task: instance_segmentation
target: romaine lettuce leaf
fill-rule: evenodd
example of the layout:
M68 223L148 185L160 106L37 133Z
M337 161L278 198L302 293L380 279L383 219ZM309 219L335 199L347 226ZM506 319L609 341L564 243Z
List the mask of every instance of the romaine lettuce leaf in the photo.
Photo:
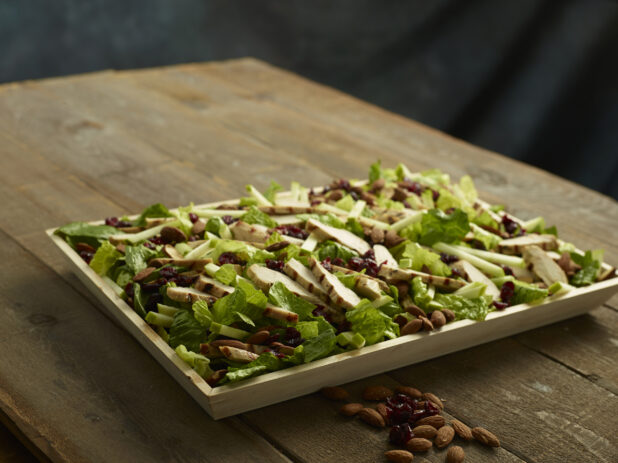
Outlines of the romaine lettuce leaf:
M263 309L252 304L248 304L245 292L238 286L234 292L217 300L212 307L212 311L215 321L223 325L229 325L235 321L245 321L244 317L239 314L241 314L252 320L257 320L262 317Z
M200 300L193 303L192 308L195 319L203 326L206 328L210 327L214 317L206 301Z
M125 258L126 264L133 274L134 275L147 267L147 262L158 254L157 252L142 245L131 246L127 245L125 248Z
M423 248L416 243L407 243L401 255L401 259L410 259L411 263L411 269L414 270L421 271L424 266L428 267L431 274L439 276L449 276L451 272L450 268L440 260L440 255L430 250Z
M101 276L105 276L111 268L122 255L109 241L104 241L100 247L96 251L89 265L95 272Z
M281 368L282 365L281 360L270 353L263 353L255 360L239 367L230 367L225 377L225 380L233 383L245 379L271 371L275 371Z
M273 204L275 200L276 193L283 190L283 187L275 181L271 181L269 186L264 193L264 197Z
M362 335L365 338L367 345L375 344L384 338L386 330L391 327L389 325L390 317L386 316L378 309L373 306L370 301L363 299L354 309L346 312L346 318L351 325L351 330Z
M445 294L437 293L434 300L454 312L457 320L464 319L470 319L479 321L484 320L492 308L489 304L491 297L489 296L482 296L474 298L471 298L460 296L453 294Z
M115 234L119 233L117 229L113 227L104 225L93 225L83 222L73 222L55 230L54 234L58 235L66 239L72 243L84 242L96 248L98 248L102 241Z
M335 202L334 206L340 209L347 211L351 211L355 204L355 200L350 196L352 195L347 194L339 200Z
M421 223L422 229L419 241L422 245L430 246L438 242L452 243L463 239L470 229L469 225L468 216L465 212L460 209L455 209L452 213L447 214L438 209L432 209L423 215Z
M301 321L296 324L295 327L300 333L303 339L309 339L318 336L319 332L319 325L317 321Z
M187 310L181 310L174 315L174 320L169 330L169 343L172 348L175 348L182 344L189 350L195 352L199 352L201 343L206 340L206 328L200 323L196 319L191 311Z
M324 330L319 335L306 340L300 347L302 347L303 361L307 363L329 355L336 345L336 336L333 330Z
M432 295L430 293L427 285L422 281L421 277L415 277L412 281L411 290L413 294L413 298L416 305L417 305L424 310L426 310L428 305L433 299Z
M337 228L345 228L345 223L336 216L330 213L326 214L297 214L297 218L303 221L306 221L310 219L313 219L330 226Z
M245 222L251 224L257 224L266 226L270 228L275 228L278 224L269 215L261 211L255 206L251 206L246 213L241 216L240 219Z
M238 275L233 264L224 264L216 271L214 276L217 280L226 285L231 285L235 282Z
M295 313L299 315L299 320L303 321L312 318L312 311L317 307L313 304L295 295L281 282L277 282L272 285L269 291L269 298L271 303L284 309Z
M328 240L319 244L316 250L317 255L320 261L326 259L327 257L333 260L336 258L340 258L347 262L351 257L358 256L356 252L351 249L344 246L334 241Z
M134 224L136 226L145 226L147 222L146 221L147 218L158 218L173 217L173 215L164 205L160 203L156 203L145 208L137 219L135 219Z
M240 278L237 282L236 286L244 292L247 304L258 309L262 311L265 309L268 301L267 296L261 291L253 286L253 284L244 278Z
M573 252L570 253L571 259L578 265L582 267L571 279L571 284L575 286L584 286L589 285L595 282L602 263L603 255L603 251L599 250L593 251L587 250L583 256L577 253Z
M189 351L182 343L176 347L175 351L178 356L184 361L192 367L198 374L204 378L207 378L214 373L213 372L209 365L210 361L208 358L201 354Z
M514 290L514 294L510 302L512 306L515 305L525 303L532 303L543 300L548 294L548 290L543 288L517 280L513 281L515 287Z

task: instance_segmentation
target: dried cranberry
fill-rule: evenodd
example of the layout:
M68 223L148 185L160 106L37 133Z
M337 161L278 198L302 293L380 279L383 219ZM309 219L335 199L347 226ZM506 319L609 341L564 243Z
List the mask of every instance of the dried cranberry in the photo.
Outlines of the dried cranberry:
M326 257L321 263L321 264L327 271L332 272L331 258L330 257Z
M154 244L156 245L160 245L164 244L162 239L160 235L153 237L148 240L149 241Z
M500 298L501 302L505 303L509 306L514 295L515 287L514 283L511 281L507 281L502 285L500 293Z
M222 217L222 221L227 225L229 225L239 220L239 219L233 217L229 215L225 215L223 216Z
M440 258L442 262L448 265L453 263L459 260L460 259L456 256L442 252L440 254Z
M168 279L175 277L178 275L178 271L173 267L164 267L160 269L159 273L161 277Z
M119 221L116 226L116 227L121 228L125 228L132 227L133 225L131 222L127 221Z
M133 283L130 282L126 284L124 290L127 297L131 298L134 296Z
M427 416L431 416L436 415L440 413L440 409L432 402L428 400L425 403L424 407L425 411L427 414Z
M192 223L196 223L199 219L198 215L192 212L188 214L189 218Z
M158 293L153 293L149 298L144 308L145 308L146 311L156 311L157 309L157 304L163 302L163 297Z
M92 252L83 250L79 252L80 257L87 263L90 263L94 255L94 253Z
M157 279L146 283L142 283L141 287L143 291L150 292L154 291L158 291L159 288L167 283L167 280L164 278L159 278Z
M500 266L504 271L506 275L513 275L513 271L512 268L506 265L502 264L500 264Z
M119 220L118 217L109 217L105 219L105 225L115 227L119 226L118 225Z
M513 220L505 214L502 218L502 223L507 233L512 234L518 229L519 225Z
M492 302L493 306L498 310L503 310L508 307L508 304L503 302L495 301Z
M235 254L231 252L225 252L220 255L218 259L218 263L221 265L228 264L235 264L244 265L246 262L241 259Z
M349 268L356 271L362 271L364 262L362 258L358 257L351 257L348 261L348 268Z
M341 267L345 267L346 263L345 262L342 258L338 257L336 257L331 261L332 265L340 266Z
M344 189L344 190L349 192L351 188L351 185L349 181L345 179L341 179L337 181L334 186L337 189Z
M199 235L191 235L188 239L189 242L193 242L200 239Z
M437 201L438 200L440 195L438 191L434 190L432 190L432 193L433 201Z
M149 241L146 241L142 244L149 249L153 250L156 249L156 245L153 243Z
M414 434L411 427L408 423L402 423L404 424L393 426L390 431L389 436L389 441L395 445L403 446L411 439L414 437Z
M267 268L276 271L283 273L283 269L285 264L285 262L281 260L270 259L266 259L265 261Z
M373 250L369 250L361 257L353 257L349 259L348 264L348 268L359 272L365 270L367 275L375 277L378 274L380 267L375 260L375 254Z
M310 205L313 206L314 206L318 205L322 203L322 200L318 199L313 199L312 201L311 199Z
M402 202L405 208L410 209L412 209L411 205L405 200L403 201Z
M297 226L293 225L280 225L275 228L276 231L283 235L289 236L300 239L305 240L310 235L308 233Z
M296 347L301 344L305 340L301 336L301 334L296 328L292 327L287 327L283 339L283 343L287 345L292 347Z
M189 287L194 282L197 277L195 274L195 276L187 275L178 275L178 276L174 278L175 282L178 286L185 287Z

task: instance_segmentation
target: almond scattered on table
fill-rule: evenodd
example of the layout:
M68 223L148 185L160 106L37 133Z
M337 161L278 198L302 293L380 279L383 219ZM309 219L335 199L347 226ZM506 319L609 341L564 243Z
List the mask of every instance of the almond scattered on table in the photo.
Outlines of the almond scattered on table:
M435 395L432 393L423 393L423 398L432 402L436 405L442 410L444 409L444 405L440 398L439 398Z
M390 450L385 453L385 457L390 461L394 463L409 463L413 461L414 456L412 453L405 450Z
M393 391L387 387L383 386L368 386L363 392L362 396L364 400L375 401L379 401L384 400L389 397L393 395Z
M415 438L417 437L411 439L406 443L406 447L409 451L414 452L425 452L432 448L433 445L431 441L425 438Z
M323 396L330 400L343 400L347 399L349 395L348 391L341 387L336 386L334 387L325 387L320 390Z
M456 419L452 419L451 424L454 430L459 437L467 441L474 439L471 428L462 422Z
M353 416L357 414L358 412L364 408L364 405L360 403L350 403L343 405L340 409L340 413L345 416Z
M445 425L445 420L442 416L438 415L434 415L432 416L428 416L417 421L416 425L429 425L435 428L436 429L438 429Z
M422 396L422 392L417 389L412 387L404 386L398 386L395 390L397 393L404 394L414 399L420 399Z
M448 449L446 457L446 463L462 463L465 458L465 453L462 447L458 446L453 446Z
M384 419L380 413L374 409L368 408L363 408L357 413L361 420L375 427L385 427L385 423Z
M427 425L421 425L413 428L412 431L415 437L423 438L428 439L432 439L436 437L437 431L433 426Z
M484 428L480 427L476 427L472 429L472 434L476 440L483 444L487 446L494 447L500 447L500 442L498 438L492 433Z
M455 435L455 431L454 431L453 427L449 426L450 425L446 425L437 430L436 437L434 443L436 447L441 449L447 447L452 441Z

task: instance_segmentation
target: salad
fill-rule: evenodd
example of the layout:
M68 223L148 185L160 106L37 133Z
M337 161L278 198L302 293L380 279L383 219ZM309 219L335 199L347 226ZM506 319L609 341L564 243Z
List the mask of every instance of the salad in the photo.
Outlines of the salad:
M418 332L435 330L456 319L484 320L488 313L522 303L539 303L565 294L574 288L612 277L615 269L603 270L601 250L579 251L571 244L558 240L556 227L547 227L542 217L522 222L499 207L480 200L472 180L468 175L455 182L438 169L412 173L403 165L386 169L378 162L370 166L368 180L337 180L323 188L311 189L294 182L286 193L275 181L263 192L248 184L246 197L216 206L190 206L170 210L160 203L147 207L136 219L108 217L104 224L72 223L55 230L81 257L84 261L211 386L226 384Z

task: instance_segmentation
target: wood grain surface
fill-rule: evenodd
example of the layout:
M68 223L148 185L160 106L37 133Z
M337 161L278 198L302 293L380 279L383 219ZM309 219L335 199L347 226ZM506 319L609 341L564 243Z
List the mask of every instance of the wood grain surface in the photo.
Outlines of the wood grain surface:
M337 416L337 406L314 394L215 423L136 342L101 312L98 304L77 280L44 234L44 229L75 220L90 220L137 211L158 200L171 207L238 196L246 182L263 188L272 178L283 184L299 179L306 184L322 184L336 177L364 177L369 164L379 158L387 165L403 162L413 169L439 167L455 177L468 173L474 177L485 200L508 204L511 211L525 219L540 215L557 225L563 238L585 248L605 248L608 263L618 264L618 207L613 200L529 166L480 149L350 97L252 59L116 73L109 72L0 86L0 252L4 266L0 286L0 407L4 415L33 446L53 462L110 461L192 462L217 461L374 462L389 448L386 433ZM468 444L469 461L540 462L587 461L612 462L617 460L618 393L618 300L614 297L608 304L580 317L349 385L356 395L366 384L410 384L445 397L447 413L471 425L485 425L501 437L504 447L496 452ZM414 461L444 461L444 452L429 452ZM11 453L12 445L0 440L0 456Z

